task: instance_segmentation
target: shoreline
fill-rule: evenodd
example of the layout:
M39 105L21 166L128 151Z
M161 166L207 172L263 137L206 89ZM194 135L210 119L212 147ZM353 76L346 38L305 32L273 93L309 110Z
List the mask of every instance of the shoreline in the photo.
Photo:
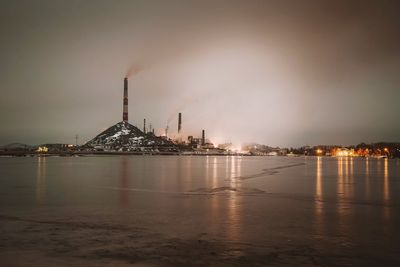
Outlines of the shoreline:
M0 152L0 156L21 157L50 157L54 156L65 157L81 156L96 155L144 155L154 156L158 155L183 156L259 156L257 155L253 155L241 153L233 154L210 153L182 152L129 152L99 151L94 152L48 152L44 153L36 152Z
M350 157L348 158L379 159L396 159L396 157L376 157L372 156L368 157L342 156L326 156L304 155L294 154L296 155L278 155L274 156L268 155L259 155L243 153L228 154L214 153L207 153L185 152L138 152L140 151L132 152L104 151L90 151L82 152L84 151L74 152L45 152L47 153L39 152L20 152L18 151L8 152L0 151L0 157L73 157L96 156L102 155L107 156L124 156L128 155L139 156L199 156L235 156L258 157L286 157L290 158L307 157L313 157L336 158L343 158Z

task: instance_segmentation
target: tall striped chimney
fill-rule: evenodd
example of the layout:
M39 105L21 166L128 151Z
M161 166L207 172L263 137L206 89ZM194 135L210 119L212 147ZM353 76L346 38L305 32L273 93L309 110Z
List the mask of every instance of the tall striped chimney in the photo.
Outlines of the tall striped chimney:
M201 143L204 147L205 143L205 130L202 130L202 136Z
M126 76L124 79L124 87L123 104L123 120L124 122L128 122L128 80Z
M180 112L178 115L178 133L180 133L182 124L182 115Z

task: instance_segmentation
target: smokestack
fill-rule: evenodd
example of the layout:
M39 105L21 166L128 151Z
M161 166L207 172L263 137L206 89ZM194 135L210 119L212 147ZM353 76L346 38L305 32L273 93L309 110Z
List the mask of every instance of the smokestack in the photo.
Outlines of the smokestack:
M123 120L124 122L128 122L128 80L126 76L124 79L124 87L123 104Z
M202 130L202 144L204 147L205 143L205 130Z
M181 130L182 120L182 115L180 112L178 115L178 134L179 134Z
M143 128L143 132L146 133L146 119L144 119Z

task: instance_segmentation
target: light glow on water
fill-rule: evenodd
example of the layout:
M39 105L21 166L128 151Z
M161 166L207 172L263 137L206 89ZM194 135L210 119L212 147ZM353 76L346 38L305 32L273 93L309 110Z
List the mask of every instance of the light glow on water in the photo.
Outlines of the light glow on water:
M231 257L241 257L254 246L270 247L283 246L287 249L305 246L304 240L310 243L312 247L329 251L340 246L340 259L350 260L345 252L367 245L384 256L391 251L389 238L399 236L400 232L397 228L399 197L393 193L399 191L399 168L398 161L388 159L337 157L307 157L291 158L287 157L189 156L124 156L120 157L91 157L71 158L51 157L12 159L0 159L2 183L0 198L1 215L18 216L35 216L34 220L53 221L75 220L80 225L89 225L94 221L102 228L101 224L112 225L142 230L156 237L165 236L167 247L175 236L180 236L179 243L195 238L194 244L198 244L198 238L211 244L221 241L224 252ZM125 245L137 241L120 237L130 235L119 231L106 233L116 240L124 239ZM136 238L143 242L146 235L139 234ZM374 240L367 238L370 232L374 232ZM88 236L99 238L94 230ZM40 213L32 214L33 209L39 209ZM70 235L64 235L62 239L69 240ZM10 160L16 164L8 166ZM323 252L313 251L313 255ZM93 244L89 241L83 245Z
M384 217L385 219L389 219L390 215L390 208L391 210L390 204L390 200L389 175L388 162L388 158L384 158L383 184L383 190L384 210Z
M237 191L240 187L240 181L237 181L241 175L241 158L234 156L229 157L231 169L230 174L230 189L228 198L228 216L229 222L227 231L228 237L231 241L239 241L240 237L241 221L242 211L240 208L239 200L242 198L239 196Z
M322 183L323 177L322 172L323 164L322 166L323 161L322 157L318 156L317 158L316 165L316 177L315 182L316 180L315 189L315 218L316 232L319 238L323 233L323 219L324 221L323 214L324 209L323 194L323 181Z
M365 187L365 191L366 199L368 199L370 195L370 169L369 164L370 160L369 157L366 157L365 160L365 174L366 178Z
M46 157L40 157L37 157L37 166L36 185L36 201L37 205L41 205L44 203L46 195L46 166L47 168L46 161Z

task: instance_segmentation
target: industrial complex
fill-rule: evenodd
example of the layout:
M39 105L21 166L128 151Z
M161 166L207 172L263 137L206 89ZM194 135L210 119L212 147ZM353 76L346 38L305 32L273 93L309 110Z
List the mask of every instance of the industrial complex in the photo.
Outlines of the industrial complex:
M190 136L185 140L168 138L168 124L165 130L164 135L156 136L154 129L151 124L147 131L146 119L143 119L143 128L141 129L129 123L128 104L128 78L125 76L124 81L123 94L122 121L110 127L85 144L79 147L79 151L84 152L106 152L110 153L114 152L129 153L171 153L222 154L226 151L224 149L216 148L210 141L206 139L205 130L202 130L201 138ZM177 117L178 123L177 131L179 135L182 131L182 114L180 111Z
M189 155L242 155L265 156L298 156L302 155L311 156L363 157L400 157L400 143L384 143L368 144L362 143L355 146L327 145L315 146L305 146L298 148L287 148L271 147L255 143L243 144L239 147L229 143L215 145L207 138L205 129L199 131L199 136L188 135L187 138L182 139L183 124L182 112L177 113L177 138L170 138L168 134L169 125L167 125L163 134L157 136L152 123L147 129L146 119L143 119L143 128L141 129L129 123L128 94L128 79L126 76L123 83L122 120L103 131L89 141L82 145L78 145L77 140L75 145L69 144L44 144L33 146L16 143L0 147L0 155L22 156L33 155L65 155L106 154L114 154Z

